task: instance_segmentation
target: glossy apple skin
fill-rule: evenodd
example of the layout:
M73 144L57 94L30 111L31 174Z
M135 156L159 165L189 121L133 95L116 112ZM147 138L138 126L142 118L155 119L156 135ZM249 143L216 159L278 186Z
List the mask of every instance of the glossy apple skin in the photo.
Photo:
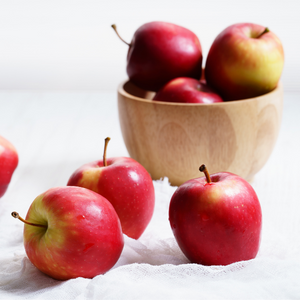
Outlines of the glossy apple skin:
M202 177L190 180L179 187L172 196L169 209L169 219L172 230L179 246L188 259L192 262L207 265L227 265L238 261L247 260L255 258L259 249L262 223L262 214L260 204L256 194L251 185L239 176L229 173L224 172L211 175L212 183L207 183L206 178Z
M114 209L110 203L102 196L89 190L77 187L60 187L50 189L36 198L31 205L26 216L26 220L36 223L48 225L47 229L24 224L24 244L27 255L29 259L39 270L55 279L61 280L65 280L78 277L91 278L97 275L107 272L117 261L121 254L124 243L120 222Z
M154 101L158 101L178 103L197 103L208 104L212 103L223 102L222 98L213 90L208 86L205 80L199 80L191 78L185 77L181 77L172 80L160 89L156 94L153 99Z
M116 157L112 158L108 158L106 167L103 166L103 160L101 160L86 164L75 171L70 178L67 184L69 186L80 186L91 190L100 194L110 201L117 213L120 219L123 233L132 238L138 239L144 231L152 218L155 202L154 186L151 177L144 167L134 160L128 157Z
M137 86L143 89L153 91L157 91L165 84L172 79L178 77L191 77L196 79L200 79L202 71L202 50L200 42L197 36L191 31L183 27L171 23L161 22L151 22L145 24L138 28L133 37L127 56L127 73L131 81Z
M4 195L6 191L11 180L13 174L18 164L18 155L16 150L14 146L7 140L1 136L0 137L0 198Z
M205 76L207 83L219 93L224 100L236 100L250 98L262 95L273 90L277 85L282 73L284 62L284 53L282 44L279 38L271 31L258 37L266 28L263 26L251 23L239 23L228 27L217 36L210 49L207 58L205 68Z

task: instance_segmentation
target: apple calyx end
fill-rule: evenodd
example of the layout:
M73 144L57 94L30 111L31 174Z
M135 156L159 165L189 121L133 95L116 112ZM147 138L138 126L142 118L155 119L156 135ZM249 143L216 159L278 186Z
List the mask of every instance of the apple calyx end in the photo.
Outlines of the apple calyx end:
M208 171L205 165L203 164L199 167L199 171L204 173L207 181L207 183L211 183L211 179Z

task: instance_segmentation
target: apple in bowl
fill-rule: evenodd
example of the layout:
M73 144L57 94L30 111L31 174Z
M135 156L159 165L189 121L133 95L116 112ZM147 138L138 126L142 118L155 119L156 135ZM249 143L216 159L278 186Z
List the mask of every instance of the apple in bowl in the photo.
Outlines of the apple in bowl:
M180 77L174 79L170 81L158 91L155 95L153 99L155 101L159 101L175 103L199 103L205 104L221 102L223 101L221 97L212 89L208 86L205 80L197 80L192 78L184 77Z
M131 43L126 43L129 47L127 57L127 73L131 81L138 87L146 90L155 91L159 90L162 86L172 79L179 77L188 77L200 79L202 72L202 48L199 39L193 32L188 29L178 25L166 22L149 22L139 27L134 34ZM116 25L112 25L117 34Z
M205 77L209 85L219 93L224 100L238 100L256 97L267 93L273 90L277 87L283 69L284 61L284 53L282 44L279 38L271 31L266 27L251 23L239 23L230 26L223 30L216 38L210 48L207 58L205 68Z

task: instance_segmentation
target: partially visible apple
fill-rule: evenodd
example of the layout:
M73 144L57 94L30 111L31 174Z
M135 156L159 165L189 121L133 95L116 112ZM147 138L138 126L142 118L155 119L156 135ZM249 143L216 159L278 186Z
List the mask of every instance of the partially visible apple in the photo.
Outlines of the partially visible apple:
M254 97L267 93L273 90L277 85L282 73L284 62L284 53L282 44L279 38L267 28L263 26L251 23L238 23L228 27L217 36L210 49L207 58L205 68L205 76L207 83L219 93L224 100L236 100Z
M104 273L111 269L120 257L124 244L123 236L119 219L113 207L105 198L98 194L86 189L78 187L59 187L52 188L40 195L33 201L24 220L15 212L12 213L13 216L20 219L25 222L24 229L24 244L27 255L29 259L39 270L55 279L64 280L79 277L91 278Z
M240 177L234 174L226 172L217 173L210 176L205 166L202 165L199 170L204 172L206 176L187 181L176 190L171 199L169 210L169 219L172 230L179 246L188 259L192 262L207 265L227 265L238 261L247 260L255 258L259 250L262 221L262 214L260 204L257 196L254 190L249 183Z
M144 167L130 157L116 157L106 159L106 150L109 138L105 138L105 143L103 160L96 161L83 165L72 174L67 184L69 186L78 186L86 188L98 193L110 201L117 213L121 222L123 233L132 238L138 239L144 231L149 223L153 215L155 200L154 187L151 177Z
M0 198L3 196L6 191L11 180L13 174L18 164L18 154L14 146L7 140L1 136L0 137Z
M191 77L196 79L200 79L202 71L202 50L200 42L197 36L191 31L183 27L171 23L163 22L149 22L138 28L134 35L130 44L126 43L129 47L127 58L127 73L130 80L137 86L143 89L153 91L157 91L165 84L172 79L179 77ZM112 24L112 27L116 30L116 26Z
M222 98L213 90L207 85L205 80L198 80L191 78L185 77L181 77L172 80L169 82L158 91L152 100L158 101L180 103L201 103L206 104L219 102L223 102Z

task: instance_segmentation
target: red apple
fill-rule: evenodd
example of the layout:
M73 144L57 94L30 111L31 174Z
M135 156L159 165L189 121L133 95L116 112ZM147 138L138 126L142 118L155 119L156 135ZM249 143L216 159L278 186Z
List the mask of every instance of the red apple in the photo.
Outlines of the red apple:
M235 100L255 97L272 91L277 85L282 73L284 62L284 55L282 43L278 37L266 27L260 25L249 23L240 23L228 27L217 36L210 49L207 57L205 69L205 76L207 83L219 93L224 100Z
M183 27L171 23L161 22L151 22L143 25L137 29L129 46L127 58L127 73L131 81L137 86L146 90L157 91L165 84L172 79L179 77L191 77L196 79L200 79L202 71L202 50L200 42L197 36L191 31ZM116 30L116 25L111 26Z
M106 149L109 137L105 141L103 160L96 161L83 165L72 174L67 184L69 186L78 186L86 188L98 193L110 201L117 213L121 222L123 233L132 238L138 239L144 231L149 223L153 215L155 200L154 188L152 180L145 168L136 161L128 157L116 157L106 159Z
M3 196L6 191L11 180L13 174L18 164L18 155L16 150L14 146L7 140L1 136L0 137L0 198Z
M113 207L105 198L98 194L86 189L78 187L59 187L50 189L37 197L30 206L25 221L15 212L12 213L13 216L27 222L24 226L24 244L27 255L29 259L39 270L55 279L64 280L79 277L92 278L97 275L105 273L114 266L121 254L124 244L123 236L119 219Z
M198 80L191 78L185 77L181 77L172 80L169 82L158 91L153 99L153 100L166 102L185 103L202 103L206 104L219 102L223 102L222 98L213 90L207 85L205 80Z
M169 219L172 230L179 246L188 259L192 262L207 265L227 265L238 261L247 260L255 258L259 249L262 221L262 216L260 204L256 194L254 190L249 183L237 175L227 172L217 173L210 176L203 164L199 169L205 173L206 177L202 177L190 180L181 185L172 196L169 209Z

